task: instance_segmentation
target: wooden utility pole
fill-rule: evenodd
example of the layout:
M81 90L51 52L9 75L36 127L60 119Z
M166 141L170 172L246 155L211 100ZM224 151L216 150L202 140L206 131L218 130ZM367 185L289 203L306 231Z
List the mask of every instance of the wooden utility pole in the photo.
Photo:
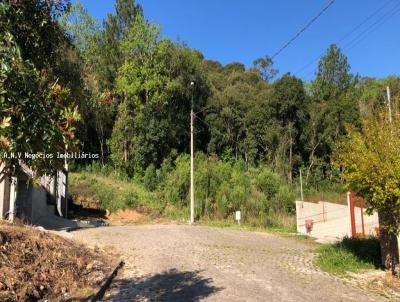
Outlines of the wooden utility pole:
M389 119L390 124L392 121L391 103L391 98L390 89L388 85L386 88L388 105Z
M190 140L191 147L190 145L191 151L191 158L190 179L190 224L194 224L194 136L193 138L194 132L194 116L193 107L194 87L194 83L193 80L190 84L192 89L191 110L190 117L191 115L191 123L190 127L191 135L191 142Z
M301 194L301 201L304 201L303 194L303 184L302 175L302 171L301 169L299 170L300 174L300 180Z

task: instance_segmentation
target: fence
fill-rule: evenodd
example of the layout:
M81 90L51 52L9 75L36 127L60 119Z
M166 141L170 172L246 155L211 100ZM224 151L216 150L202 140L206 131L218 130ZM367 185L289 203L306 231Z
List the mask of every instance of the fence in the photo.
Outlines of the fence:
M377 235L379 227L379 222L377 213L370 215L366 215L362 199L349 192L347 195L347 205L338 204L325 201L320 201L316 203L310 202L296 201L296 207L297 229L298 233L306 234L316 238L321 242L334 242L346 236L371 235Z

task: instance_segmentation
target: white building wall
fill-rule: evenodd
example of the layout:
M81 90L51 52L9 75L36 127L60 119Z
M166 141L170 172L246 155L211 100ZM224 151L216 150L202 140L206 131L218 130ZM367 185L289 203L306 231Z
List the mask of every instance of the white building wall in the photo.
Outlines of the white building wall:
M306 234L316 238L318 241L325 242L334 242L346 236L351 236L350 210L348 205L342 205L321 201L316 203L296 201L296 207L297 229L299 233ZM366 215L364 208L363 214L365 233L371 235L376 235L377 228L379 227L378 215L375 213L370 216ZM361 208L355 206L355 220L357 233L362 233L361 212ZM312 230L308 233L306 229L306 220L313 220L313 225Z

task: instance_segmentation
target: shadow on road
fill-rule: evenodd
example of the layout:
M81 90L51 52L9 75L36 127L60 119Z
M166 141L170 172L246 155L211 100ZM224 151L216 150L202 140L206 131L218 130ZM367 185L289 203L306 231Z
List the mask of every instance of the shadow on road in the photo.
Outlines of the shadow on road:
M187 302L198 301L223 289L212 286L212 279L200 276L201 271L189 271L181 272L175 269L173 269L162 273L137 279L126 279L114 281L110 294L106 295L106 300L127 301L183 301Z

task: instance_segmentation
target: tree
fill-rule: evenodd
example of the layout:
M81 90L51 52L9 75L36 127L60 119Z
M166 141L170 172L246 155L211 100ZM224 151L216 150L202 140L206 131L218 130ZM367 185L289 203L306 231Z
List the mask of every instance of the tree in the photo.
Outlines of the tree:
M139 16L143 16L143 8L133 0L117 0L115 5L116 11L116 15L108 14L103 26L103 30L97 39L98 49L95 67L98 78L104 90L114 91L118 70L124 62L123 52L121 48L121 43L134 22L135 18Z
M231 63L222 67L214 62L206 61L204 63L207 69L211 84L213 88L212 93L207 102L207 108L206 121L209 126L210 138L207 149L210 153L214 153L218 155L230 155L236 160L244 159L247 165L255 164L263 156L261 151L265 146L262 141L263 133L260 133L259 129L267 130L264 124L268 123L268 118L264 115L267 111L267 95L269 92L269 85L262 77L259 70L252 68L247 70L243 64L237 63Z
M192 93L189 83L193 80L196 84L194 92L195 109L201 108L208 89L207 82L200 69L200 62L202 58L199 53L172 42L167 39L162 39L158 27L150 23L141 16L137 16L125 36L121 48L126 59L123 65L119 69L116 83L117 91L122 97L120 108L110 141L113 161L130 175L143 173L149 164L154 164L157 168L173 148L182 152L187 150L190 103Z
M63 164L54 153L58 152L63 153L67 147L72 150L75 144L74 133L74 123L80 118L76 108L69 98L69 89L61 86L57 81L53 82L51 77L47 74L44 68L40 73L33 62L36 62L37 66L52 68L47 61L42 61L37 57L32 58L30 53L27 60L23 56L23 52L17 43L10 29L10 23L6 20L14 20L11 16L23 14L17 9L8 5L0 4L0 20L5 23L0 32L0 115L3 119L0 123L0 143L1 151L25 154L25 152L32 153L53 154L52 158L25 158L24 162L30 166L39 175L47 171L51 171ZM34 16L44 16L44 21L49 20L47 15L49 11L38 2L35 6L28 6ZM17 158L7 158L2 158L9 172L14 167L18 168L19 162ZM25 35L14 28L15 33ZM35 40L35 31L40 29L32 29ZM28 42L24 47L32 45ZM52 53L51 49L47 50Z
M61 26L85 59L90 62L97 51L96 46L96 41L99 37L100 32L101 28L97 20L91 16L89 14L87 10L80 2L77 2L67 9L69 10L64 11L60 18L60 26Z
M2 1L2 9L0 23L0 30L6 30L11 33L14 38L15 43L19 46L22 58L31 61L39 71L46 67L48 75L53 65L60 59L60 50L66 40L66 36L58 24L57 19L61 14L69 8L69 1L65 0L55 1L40 1L23 0L19 1ZM9 4L4 3L9 2Z
M306 177L307 182L312 172L324 178L328 177L332 178L334 173L331 167L331 155L337 141L346 134L346 125L348 124L360 127L360 119L358 99L358 93L356 89L357 78L350 73L350 66L347 61L347 59L337 46L333 44L328 49L327 54L320 59L315 79L312 83L311 88L312 95L308 110L310 116L310 120L305 127L305 142L306 140L305 150L308 157L308 169Z
M312 84L312 92L315 98L326 101L334 100L346 93L351 88L354 86L356 78L350 73L350 66L347 61L347 58L335 44L332 44L328 49L326 55L322 57L319 62L316 77Z
M301 160L302 140L301 142L302 131L307 121L307 114L308 98L301 80L289 74L286 74L274 83L273 90L269 104L271 115L271 117L275 118L280 124L284 133L281 137L285 148L283 156L284 160L289 163L288 167L287 176L289 183L292 183L292 171L295 164L295 158L298 166Z
M80 146L84 151L93 153L100 152L101 160L104 167L108 153L106 141L110 137L115 115L117 108L115 93L102 86L101 79L103 75L99 72L98 61L103 53L100 42L103 32L97 20L89 15L88 11L84 8L80 2L76 2L70 9L64 12L60 19L61 26L70 38L74 46L73 49L77 55L76 63L78 71L76 78L80 78L80 86L76 82L74 86L75 92L80 91L79 100L79 108L82 118L78 128L78 137L80 142Z
M275 77L278 72L278 70L277 70L272 67L273 66L273 62L271 58L267 56L267 57L260 58L256 59L253 63L253 67L258 73L259 71L260 76L263 80L268 82L269 81Z
M376 117L372 117L363 121L362 131L352 128L348 135L341 143L336 151L336 163L342 170L342 176L348 187L363 197L364 197L368 204L368 212L377 211L379 216L381 245L382 265L386 268L391 268L394 273L395 265L399 263L398 245L397 238L400 228L400 114L394 114L392 123L390 123L387 115L382 113Z

